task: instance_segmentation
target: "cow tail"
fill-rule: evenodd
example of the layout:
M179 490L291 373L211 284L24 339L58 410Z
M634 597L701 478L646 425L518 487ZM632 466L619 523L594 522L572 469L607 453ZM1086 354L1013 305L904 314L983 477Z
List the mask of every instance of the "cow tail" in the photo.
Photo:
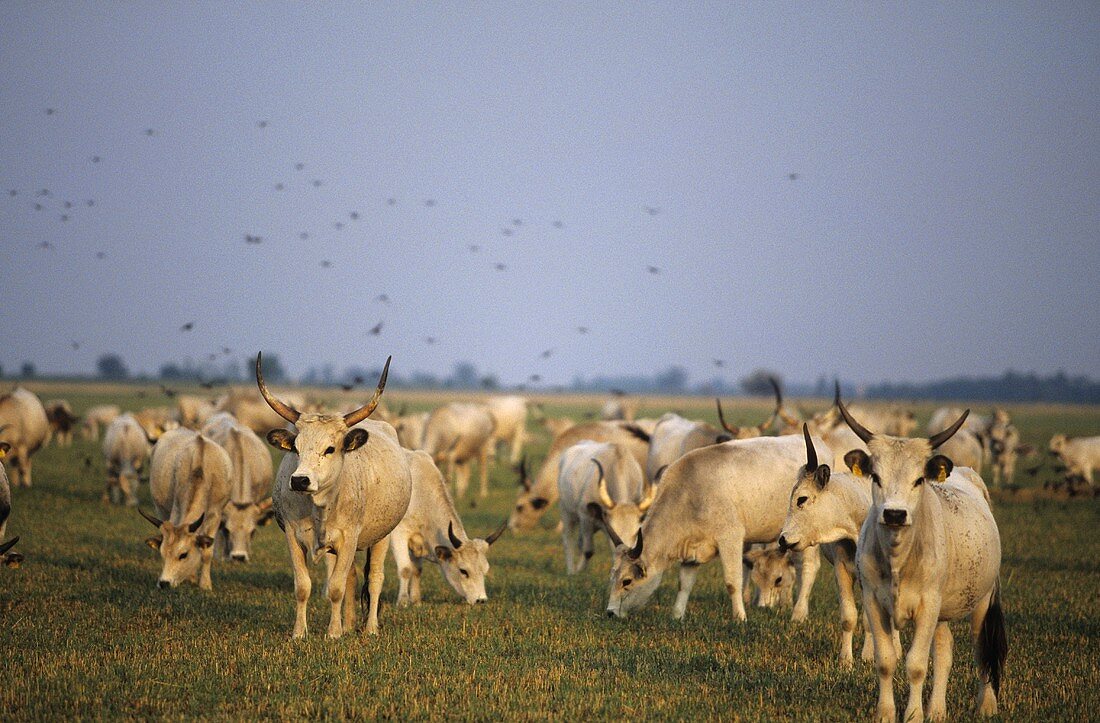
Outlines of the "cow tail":
M1008 647L1004 617L1000 599L1000 583L999 579L995 584L990 603L978 635L978 662L980 675L989 681L996 696L1000 698L1000 686L1004 671Z

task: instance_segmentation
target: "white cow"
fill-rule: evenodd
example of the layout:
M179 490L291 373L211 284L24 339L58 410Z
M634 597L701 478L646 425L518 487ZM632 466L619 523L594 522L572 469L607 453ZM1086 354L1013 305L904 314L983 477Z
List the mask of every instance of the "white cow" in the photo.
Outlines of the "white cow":
M514 531L528 530L534 527L548 506L558 499L558 479L560 456L565 449L582 440L617 443L625 446L644 468L646 462L650 437L645 431L631 423L608 421L582 423L571 427L554 439L533 483L526 476L525 464L521 477L521 487L508 526Z
M6 537L7 523L11 510L11 496L10 485L4 468L0 465L0 542ZM9 552L19 540L18 536L0 543L0 558L5 566L18 568L24 557L18 552ZM7 442L0 442L0 460L7 455L11 448Z
M803 440L796 435L736 440L695 450L673 463L662 476L657 492L633 546L617 546L607 609L608 615L623 617L646 602L658 586L665 571L674 563L680 563L680 589L673 611L674 618L682 618L700 565L719 556L736 620L746 620L743 592L743 554L749 544L777 541L783 524L791 482L804 460ZM802 621L808 614L809 596L820 560L812 548L803 557L800 588L792 619ZM814 441L823 450L824 442Z
M148 545L159 552L164 563L157 585L161 588L175 587L182 581L196 582L201 590L212 590L211 565L214 537L221 523L222 513L228 499L232 466L229 456L221 446L197 432L182 428L164 433L155 445L151 461L150 490L159 518L138 510L161 534L146 540Z
M481 497L488 497L488 461L493 441L494 421L485 405L464 403L451 403L438 408L431 413L424 426L420 448L429 454L437 464L446 463L446 476L455 483L457 499L465 497L469 483L471 462L477 458L479 468Z
M390 362L388 358L374 395L366 405L342 416L323 413L302 413L271 395L263 380L260 354L256 357L256 379L262 397L280 417L294 425L294 431L276 428L267 433L268 443L287 452L278 468L272 494L277 521L285 533L294 573L296 609L293 637L302 638L307 633L307 609L312 585L308 565L324 557L327 570L327 596L331 605L327 637L336 638L355 627L356 611L354 591L357 577L354 565L357 550L367 550L363 598L369 607L366 630L370 635L378 632L378 608L384 577L384 564L389 535L408 510L412 484L408 461L390 424L369 419L383 392Z
M91 441L98 440L100 426L106 427L112 421L121 414L121 409L116 405L97 405L87 409L82 417L80 428L82 438Z
M1049 451L1061 459L1069 476L1080 476L1093 488L1093 471L1100 466L1100 436L1069 438L1063 434L1055 434L1049 442Z
M558 480L562 535L567 573L572 574L582 571L593 554L593 533L597 529L603 528L614 546L616 540L633 539L639 528L642 516L652 503L655 487L647 483L641 467L629 450L618 444L584 440L566 449L560 456Z
M138 503L137 492L140 474L151 453L152 446L144 429L132 414L126 413L115 418L107 427L102 444L107 470L107 485L103 499L114 504L124 504L135 507Z
M975 434L963 428L941 445L940 452L951 460L956 466L965 467L980 471L982 467L984 452L982 440Z
M10 444L9 460L11 460L12 484L16 487L30 487L32 482L32 470L31 457L46 441L49 429L45 409L36 395L20 386L11 392L0 396L0 440Z
M983 483L975 472L962 479L949 479L954 464L948 457L932 453L963 426L967 412L945 430L929 438L902 438L874 434L856 421L840 401L838 389L836 402L848 426L867 444L871 454L858 452L854 462L872 478L872 503L857 540L857 558L865 612L873 638L879 689L876 720L895 721L893 677L898 656L891 633L911 621L915 629L906 661L906 676L911 687L904 720L917 722L924 718L923 689L927 674L929 654L933 651L933 684L927 716L933 721L946 718L946 685L951 666L953 641L948 622L969 616L979 679L977 710L983 715L994 715L1007 651L999 583L1001 552L999 533Z
M527 400L519 396L505 396L499 397L493 396L486 401L485 405L493 419L495 425L493 434L494 442L503 442L510 448L510 463L514 465L521 459L526 436L527 408Z
M690 420L671 412L662 416L658 421L652 434L645 468L647 481L654 482L657 478L658 472L690 451L713 444L729 441L732 437L727 433L705 422Z
M390 535L390 545L399 575L398 608L421 602L420 580L423 561L427 560L439 565L445 579L468 604L487 602L485 580L489 569L488 550L504 530L505 524L485 538L469 538L457 513L443 477L429 455L422 451L406 451L412 478L412 492L407 513Z
M393 425L403 448L413 450L418 449L423 435L423 430L429 416L427 412L421 413L403 414L395 418Z
M228 453L233 466L230 488L229 501L224 510L223 523L218 531L219 553L236 562L247 562L251 554L251 541L258 527L266 525L274 514L270 497L274 470L270 454L264 442L251 430L240 423L229 413L219 412L208 418L201 432L222 446Z
M1019 430L1007 419L1007 414L1000 413L994 415L994 420L988 431L988 444L993 475L993 483L995 487L1011 484L1014 478L1018 455L1023 451L1031 448L1021 445Z
M193 429L197 429L203 426L218 410L215 401L201 397L189 395L178 395L177 402L179 420L182 425Z

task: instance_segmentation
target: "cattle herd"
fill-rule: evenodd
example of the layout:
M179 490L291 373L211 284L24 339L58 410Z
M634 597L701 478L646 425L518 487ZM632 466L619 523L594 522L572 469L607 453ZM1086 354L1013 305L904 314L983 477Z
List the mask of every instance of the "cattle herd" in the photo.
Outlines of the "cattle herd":
M758 426L730 426L718 404L720 428L670 412L657 419L637 419L626 400L612 400L600 420L551 419L533 409L552 436L548 455L531 477L524 452L529 406L522 397L498 397L483 403L450 403L425 414L389 413L381 403L389 360L369 402L349 412L332 412L288 393L279 398L268 389L256 356L257 394L237 391L214 401L181 395L177 406L124 414L114 406L94 406L78 417L63 399L46 402L21 387L0 397L0 458L0 554L7 567L25 562L5 532L13 504L11 488L32 486L32 455L50 440L68 447L75 432L101 441L106 468L105 502L138 507L140 482L147 476L154 510L137 509L157 531L145 541L161 555L160 588L191 582L211 591L213 560L248 563L255 530L273 518L285 536L294 580L294 638L306 636L311 565L324 561L329 637L338 637L358 624L356 552L365 551L361 597L367 633L377 633L385 556L392 552L399 577L398 606L419 604L422 562L433 562L465 603L485 603L489 549L505 530L530 531L553 503L558 503L565 571L582 572L593 555L595 532L604 532L613 551L606 615L622 618L644 605L673 566L680 579L672 617L683 618L700 566L718 558L735 620L746 620L746 606L792 605L792 620L805 620L822 554L832 564L839 594L839 664L852 666L858 593L865 630L861 659L873 662L879 681L876 720L895 720L893 675L902 650L898 628L914 626L904 670L910 686L905 720L925 717L923 689L931 656L932 686L926 717L943 720L953 644L949 622L969 617L978 681L975 706L982 715L994 715L1007 651L999 581L1001 544L981 466L990 464L994 488L1012 484L1018 455L1031 453L1003 409L983 418L952 407L935 411L925 436L915 436L915 415L901 408L848 408L839 396L829 411L805 418L784 404L777 385L775 412ZM516 473L519 490L511 516L482 538L469 536L454 501L467 498L472 464L478 464L480 497L488 494L488 470L501 443ZM1091 487L1100 456L1100 437L1070 439L1056 434L1048 447L1069 480ZM276 470L264 441L285 453Z

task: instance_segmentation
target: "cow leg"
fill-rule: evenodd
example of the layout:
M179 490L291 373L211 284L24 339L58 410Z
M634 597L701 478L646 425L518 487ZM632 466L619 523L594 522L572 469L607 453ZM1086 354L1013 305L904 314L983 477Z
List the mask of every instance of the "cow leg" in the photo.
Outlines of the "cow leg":
M103 498L103 502L108 502L116 505L121 503L120 492L120 482L117 474L108 472L107 485Z
M932 653L933 661L933 684L929 702L928 719L934 721L941 721L946 719L946 695L947 683L952 663L952 656L953 638L947 622L940 622L935 628Z
M976 708L981 716L992 716L998 713L998 702L990 681L980 673L980 657L979 634L991 601L992 593L978 602L971 616L971 636L975 665L979 672L979 676L976 699Z
M289 549L295 586L295 598L296 604L295 623L292 638L304 638L307 631L307 612L312 583L309 572L305 547L296 539L293 528L288 526L285 533Z
M201 562L198 585L201 590L212 591L211 569L214 552L213 545L202 547L200 551L201 555Z
M343 630L350 631L355 629L356 619L356 608L357 602L354 593L357 587L357 572L353 559L353 564L349 566L345 586L345 592L343 610ZM369 549L366 555L370 555Z
M743 596L744 585L743 574L744 534L742 530L733 530L728 537L718 543L718 552L723 568L726 587L732 601L734 620L743 621L747 618Z
M593 538L595 531L595 522L591 516L587 515L581 515L579 522L579 530L578 539L580 550L580 556L576 558L574 572L582 572L587 566L588 562L594 554Z
M464 498L468 489L470 474L470 462L467 460L455 465L456 497L456 502Z
M690 595L697 578L699 566L697 563L682 562L679 569L679 588L673 610L673 618L680 621L684 616Z
M513 466L520 461L525 440L525 422L517 425L511 441L510 462Z
M480 482L479 495L482 499L488 497L489 491L489 462L491 443L488 443L482 447L479 457L479 480Z
M415 573L415 569L411 559L407 538L403 535L398 536L396 532L391 534L390 546L398 573L398 580L399 588L397 600L397 607L401 608L409 606L412 602L410 594L411 581Z
M853 577L842 558L842 553L838 550L834 565L834 571L838 590L839 608L841 628L839 657L839 661L842 668L850 668L853 664L853 636L858 617L857 609L854 594ZM868 634L865 638L865 648L870 639Z
M816 545L803 550L801 564L799 568L799 591L797 601L793 608L792 621L799 622L807 619L809 610L810 596L820 565L820 549Z
M332 638L338 638L343 634L342 613L349 568L354 564L356 531L352 530L351 534L346 535L340 534L338 542L330 542L336 549L336 558L328 577L328 587L327 592L330 603L330 618L327 637Z
M893 688L893 677L899 655L892 644L893 622L875 599L873 593L864 588L863 595L864 612L868 628L868 634L873 638L875 665L879 680L879 692L875 718L878 723L895 723L896 712Z
M366 627L366 633L373 635L378 634L379 628L378 613L380 600L384 579L384 572L385 552L388 541L388 536L373 545L368 551L369 559L369 569L365 583L368 587L370 598L370 603ZM417 599L419 599L419 590L417 590Z
M420 558L413 558L413 573L410 582L410 593L411 603L414 605L421 603L421 583L423 560Z
M576 518L562 511L561 517L562 533L561 531L564 553L566 570L567 574L574 574L576 571L576 560L580 553L579 536L579 520Z
M924 718L923 703L923 690L927 675L928 662L933 638L938 622L940 603L938 599L926 596L922 601L917 614L914 619L914 633L906 659L906 675L910 688L904 720L920 722Z

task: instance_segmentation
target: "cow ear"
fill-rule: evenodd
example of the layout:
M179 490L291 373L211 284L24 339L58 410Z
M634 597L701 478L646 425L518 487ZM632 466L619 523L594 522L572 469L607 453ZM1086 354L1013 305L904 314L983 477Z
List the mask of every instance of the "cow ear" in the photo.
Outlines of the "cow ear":
M452 552L451 548L444 546L436 546L434 549L436 557L440 560L450 560L452 557Z
M951 473L953 469L953 462L947 457L943 455L935 455L926 463L925 472L925 478L931 481L944 482Z
M765 555L767 551L763 549L753 549L743 553L743 564L751 570L755 564L761 557Z
M282 429L273 429L268 432L266 436L267 441L274 447L287 451L293 451L294 447L295 435L292 435L288 430Z
M532 507L536 510L541 510L549 504L549 501L544 498L538 497L531 500Z
M155 537L150 537L145 540L145 544L151 548L158 551L162 543L162 538L158 536L153 536Z
M8 442L0 442L0 459L4 458L10 450L11 446Z
M826 486L831 476L831 470L828 464L823 464L818 466L814 473L814 478L818 488L823 490Z
M362 446L368 441L369 433L367 430L359 428L353 428L344 436L343 448L344 452L350 452Z
M844 454L844 461L854 475L861 477L870 471L870 462L869 455L861 449L854 449Z
M206 548L210 547L213 543L213 538L209 536L205 535L196 535L196 546L200 548Z

